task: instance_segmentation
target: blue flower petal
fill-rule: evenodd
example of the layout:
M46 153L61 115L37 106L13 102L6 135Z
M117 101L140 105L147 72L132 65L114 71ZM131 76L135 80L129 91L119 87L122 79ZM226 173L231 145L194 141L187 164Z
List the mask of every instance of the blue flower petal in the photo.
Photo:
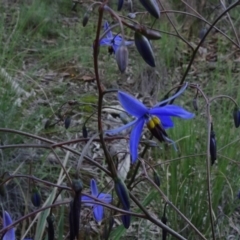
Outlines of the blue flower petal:
M106 38L113 39L113 36L112 31L109 31L106 36L108 37ZM109 29L109 25L107 21L105 21L104 25L104 29L105 31Z
M143 127L145 122L144 118L139 118L134 128L131 133L130 138L130 151L132 159L132 164L133 162L134 164L138 157L138 146L140 139Z
M165 100L161 101L161 102L156 104L154 107L160 106L167 103L181 95L186 89L188 86L188 82L186 82L178 92L172 96Z
M93 206L95 202L93 199L87 196L82 196L81 199L82 203L86 206ZM94 203L86 203L82 201L91 201Z
M108 194L100 193L98 199L99 199L107 203L108 203L112 202L112 198L111 194Z
M120 91L118 93L118 98L121 104L126 111L130 114L136 117L141 117L145 114L148 113L148 110L146 106L141 102L130 95L124 92Z
M102 38L104 39L101 39L99 45L102 46L111 46L112 45L112 41L106 38Z
M99 205L95 204L97 205L94 205L93 214L94 212L94 217L97 222L100 222L103 218L103 210L104 212L103 206Z
M91 188L91 192L94 197L97 197L98 195L98 188L95 180L93 179L91 179L90 188Z
M3 218L3 226L4 228L11 224L12 224L12 220L11 217L7 211L4 211ZM14 228L12 228L8 231L7 231L3 238L3 240L15 240L15 232Z
M148 112L153 115L164 116L171 116L178 117L186 119L189 119L194 117L194 114L193 114L178 106L174 105L167 105L163 107L157 107L153 108Z
M110 135L114 135L130 127L136 123L137 121L137 119L133 121L128 123L129 124L124 125L121 127L114 129L105 131L105 133Z

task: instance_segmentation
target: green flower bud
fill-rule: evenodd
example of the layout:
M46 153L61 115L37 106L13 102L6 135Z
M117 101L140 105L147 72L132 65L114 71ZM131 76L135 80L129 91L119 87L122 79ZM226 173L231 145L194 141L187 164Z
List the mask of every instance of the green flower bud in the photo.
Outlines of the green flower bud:
M152 67L155 67L155 61L153 51L149 41L146 37L141 34L137 32L135 32L134 37L136 47L138 51L146 63Z
M74 191L78 193L79 192L81 192L83 188L83 184L81 180L79 179L73 179L72 182L72 187Z
M159 6L156 0L140 0L140 2L147 11L153 16L158 19L160 16L160 11Z
M159 188L160 186L160 178L157 172L155 171L154 170L153 175L154 182Z
M116 52L116 59L118 66L119 69L121 73L124 73L127 67L128 63L128 50L124 43L124 40L123 40L121 45L118 48Z

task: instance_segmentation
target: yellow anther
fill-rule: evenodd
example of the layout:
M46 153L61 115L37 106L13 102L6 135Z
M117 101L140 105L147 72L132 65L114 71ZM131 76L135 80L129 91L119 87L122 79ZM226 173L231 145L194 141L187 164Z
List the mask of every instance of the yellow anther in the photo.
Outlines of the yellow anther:
M150 130L154 129L158 124L159 126L161 122L159 118L155 116L154 116L150 118L147 124L148 129Z

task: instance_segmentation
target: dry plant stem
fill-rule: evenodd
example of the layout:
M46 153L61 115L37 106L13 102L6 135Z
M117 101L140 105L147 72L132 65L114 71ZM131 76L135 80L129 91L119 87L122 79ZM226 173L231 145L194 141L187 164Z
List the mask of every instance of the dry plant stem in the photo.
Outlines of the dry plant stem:
M231 97L227 95L220 95L216 96L212 98L209 100L209 105L212 101L222 98L226 98L232 101L236 106L237 108L238 106L238 105L236 101Z
M66 169L63 165L60 159L52 147L51 150L58 161L59 164L63 170L67 178L70 185L71 185L72 182L70 177Z
M197 12L195 11L197 10L191 9L196 12L199 16L186 12L174 10L168 10L162 11L163 15L165 13L175 13L179 14L188 15L196 18L204 22L210 26L211 26L211 23L209 22L204 18ZM226 38L233 44L237 47L239 47L240 46L239 44L235 42L222 31L218 28L215 25L213 28L220 33ZM162 32L161 30L160 32Z
M207 117L207 125L208 133L207 148L206 159L207 175L207 179L208 197L208 202L209 214L211 225L212 235L212 239L215 240L214 224L212 210L213 212L212 205L211 194L211 190L210 167L210 144L211 126L211 122L210 107L210 103L208 102L206 103Z
M201 48L200 47L210 32L219 20L229 11L235 7L239 4L240 0L237 1L231 5L224 11L219 15L211 25L204 36L199 43L193 52L191 59L185 72L179 84L180 85L182 85L186 78L192 65L199 48ZM174 99L170 101L170 103L171 105L174 101ZM176 92L177 93L181 88L182 87L179 87Z
M11 175L7 178L2 181L0 185L1 186L10 180L14 178L27 178L32 180L33 181L39 182L42 183L47 186L57 187L57 188L70 191L73 190L69 187L65 186L63 186L56 184L43 180L31 175L17 174L15 175Z
M44 142L51 144L56 144L56 142L50 140L42 137L31 134L17 130L5 128L0 128L0 132L14 133L17 134L32 138L37 139ZM87 156L83 157L108 175L111 176L111 173L100 164L89 157ZM65 146L60 147L65 150L69 151L77 155L79 155L81 154L77 151ZM15 147L20 146L18 145L9 145ZM25 144L27 145L22 145L22 147L26 147L29 145ZM4 146L0 146L0 148L1 150L1 147L4 148ZM46 149L46 146L45 147ZM51 146L50 147L51 149Z
M190 43L182 37L180 33L178 31L171 19L166 12L166 15L168 19L168 20L174 29L178 37L179 38L185 43L186 43L187 46L191 48L192 51L194 51L194 49ZM159 3L163 10L165 10L164 6L163 5L160 0L158 0Z
M202 234L189 220L184 214L182 214L180 210L170 201L169 200L168 198L162 191L152 180L148 175L144 162L142 162L142 164L144 171L145 175L147 179L157 190L161 195L166 203L174 209L192 228L199 236L202 239L206 240L206 239Z
M3 227L0 231L0 234L4 234L1 237L2 240L3 238L5 233L19 223L26 219L36 215L38 213L47 209L57 207L63 205L70 205L68 204L72 201L70 200L65 200L67 201L63 201L52 204L38 209L20 218L11 224L4 228ZM112 205L107 204L103 202L98 199L91 196L93 199L99 202L99 205L101 205L107 208L109 208L117 211L123 214L130 214L136 217L147 219L147 218L145 215L129 212L122 209L116 207ZM93 203L90 201L86 201L86 203Z
M50 146L54 148L56 147L60 147L64 145L68 145L81 142L85 142L87 143L92 138L78 138L80 139L76 139L62 142L56 143ZM112 141L120 139L126 139L126 140L130 138L122 136L121 136L118 136L114 137L104 137L104 141ZM96 138L92 141L95 142L99 142L102 141L98 138Z
M172 229L170 228L166 225L157 219L153 217L152 217L151 213L150 213L145 209L134 195L130 192L129 194L131 198L136 204L145 214L146 215L148 220L165 230L173 236L177 238L178 239L182 240L186 240L185 238ZM206 240L205 237L204 239Z
M96 37L94 43L94 54L93 52L94 60L94 70L97 84L98 90L98 128L100 140L102 145L103 149L106 159L110 172L111 170L112 176L117 176L117 172L115 168L111 158L106 147L103 135L102 124L101 116L102 114L102 105L104 93L104 89L102 89L102 86L100 80L98 68L98 58L99 46L99 42L101 27L103 16L103 14L105 3L104 1L100 7L99 5L98 12L99 12L98 23L96 34Z
M230 15L228 12L226 13L230 23L232 27L234 33L239 46L240 46L240 42L238 36L238 35L235 28ZM223 1L221 0L220 1L224 9L226 10L226 7Z

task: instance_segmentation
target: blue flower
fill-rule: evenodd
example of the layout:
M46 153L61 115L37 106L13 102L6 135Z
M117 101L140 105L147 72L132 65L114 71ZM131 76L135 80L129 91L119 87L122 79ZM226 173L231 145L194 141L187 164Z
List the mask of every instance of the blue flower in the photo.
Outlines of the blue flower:
M179 117L185 119L190 119L194 117L194 114L191 113L176 105L172 105L160 106L177 97L185 90L187 86L185 86L175 95L170 98L163 101L154 106L153 108L149 109L141 102L133 97L122 91L118 91L118 98L122 106L129 114L133 115L136 119L125 125L116 129L110 130L105 133L113 135L130 127L134 127L133 128L130 135L130 151L132 159L132 164L136 161L138 157L138 146L143 128L145 123L153 135L155 137L161 142L166 142L175 143L170 139L169 139L165 130L174 126L174 124L171 117Z
M11 217L7 211L4 211L3 216L3 228L7 227L7 226L12 224L12 220ZM14 228L12 228L6 232L3 238L3 240L15 240L15 232Z
M118 48L121 44L123 40L122 36L116 35L114 36L111 30L107 32L106 37L100 40L100 46L108 46L112 48L114 52L115 54ZM105 21L104 25L104 29L106 32L109 28L109 25L107 21ZM126 46L131 45L135 42L131 41L125 41L125 44Z
M6 211L4 211L3 214L3 228L5 228L13 223L12 219L8 212ZM14 228L12 228L6 232L3 238L3 240L14 240L16 239L15 235L15 231ZM33 240L31 239L23 239L26 240Z
M93 211L94 217L97 222L100 222L103 218L104 211L103 206L102 206L98 204L90 197L86 196L82 196L81 199L83 201L90 201L93 203L85 203L85 205L94 207L93 208ZM90 184L91 192L92 196L99 199L99 200L103 201L107 203L109 203L112 201L112 197L110 194L100 193L98 191L97 185L95 180L93 179L92 178Z

